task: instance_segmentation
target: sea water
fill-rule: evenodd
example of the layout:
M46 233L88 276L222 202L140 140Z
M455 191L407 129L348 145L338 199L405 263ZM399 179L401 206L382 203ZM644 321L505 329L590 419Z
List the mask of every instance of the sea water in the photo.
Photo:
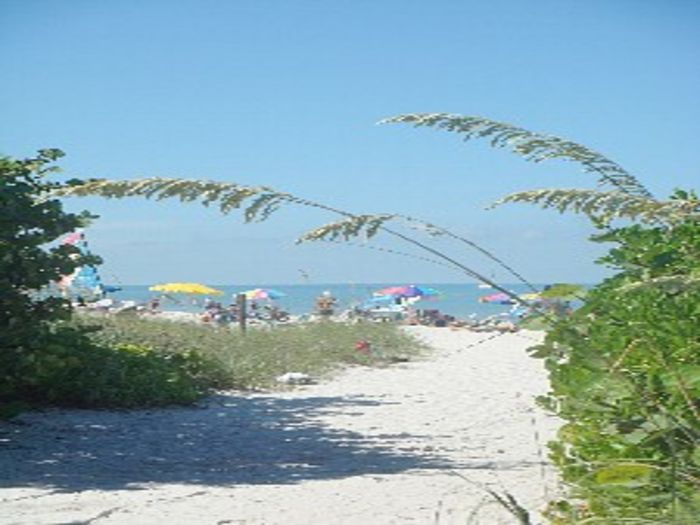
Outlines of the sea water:
M161 309L166 310L197 312L203 311L203 304L207 298L221 303L225 306L235 301L236 294L255 288L269 288L286 294L273 303L293 315L299 315L313 311L316 297L328 290L337 301L336 311L340 311L360 305L372 297L373 292L389 286L396 286L396 283L364 283L362 284L303 284L235 285L209 285L225 293L217 296L208 296L185 294L168 294L164 298L162 293L149 291L148 286L130 285L121 285L122 289L109 295L113 300L130 300L145 304L153 297L162 297ZM472 316L479 318L502 314L507 315L512 306L479 302L479 297L497 292L496 290L480 288L475 284L430 284L424 285L440 292L439 296L420 300L412 306L417 309L436 309L462 319ZM527 286L520 284L501 286L518 294L530 292ZM544 285L537 285L537 289L542 289ZM258 301L263 306L267 301Z

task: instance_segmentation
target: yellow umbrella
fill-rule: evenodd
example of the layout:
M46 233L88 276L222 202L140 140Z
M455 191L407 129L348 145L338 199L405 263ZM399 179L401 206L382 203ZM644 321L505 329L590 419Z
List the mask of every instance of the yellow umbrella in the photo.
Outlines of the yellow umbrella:
M176 283L170 283L154 285L149 288L150 291L154 291L168 293L183 293L209 295L223 295L225 292L197 283L192 283L178 282Z

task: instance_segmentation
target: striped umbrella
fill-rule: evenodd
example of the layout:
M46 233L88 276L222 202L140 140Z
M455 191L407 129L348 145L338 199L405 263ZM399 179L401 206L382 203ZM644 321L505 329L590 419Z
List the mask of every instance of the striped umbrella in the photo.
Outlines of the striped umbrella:
M243 292L248 300L273 300L281 298L286 296L286 294L280 291L272 289L260 288L253 289Z

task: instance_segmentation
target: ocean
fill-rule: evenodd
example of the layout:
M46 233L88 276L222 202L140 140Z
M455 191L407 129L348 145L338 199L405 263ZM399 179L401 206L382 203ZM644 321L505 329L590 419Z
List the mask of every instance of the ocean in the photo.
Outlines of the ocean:
M278 306L294 315L313 312L315 298L325 291L330 291L337 301L337 311L341 311L361 304L372 296L372 292L390 286L396 286L398 283L365 283L361 284L318 284L296 285L281 284L259 285L210 285L224 292L224 295L209 298L227 305L233 302L236 294L254 288L268 288L283 292L285 296L275 301ZM472 316L480 318L501 314L507 314L511 307L507 305L481 303L477 300L481 296L495 293L495 290L479 288L476 284L431 284L424 285L442 292L439 297L421 300L414 304L414 308L423 309L437 309L444 313L463 319ZM180 294L172 294L162 300L161 309L168 310L195 312L203 310L203 302L208 296ZM149 291L148 286L132 285L121 285L122 289L108 295L115 300L132 300L142 304L161 294ZM529 291L524 284L504 285L502 286L517 293L525 293Z

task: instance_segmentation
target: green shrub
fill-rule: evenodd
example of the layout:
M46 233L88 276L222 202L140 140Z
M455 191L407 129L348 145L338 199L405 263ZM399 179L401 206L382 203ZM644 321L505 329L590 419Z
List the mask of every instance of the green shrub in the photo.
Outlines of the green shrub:
M158 352L146 346L133 344L101 345L93 343L80 332L72 328L61 327L55 330L40 350L26 353L22 356L20 372L14 384L14 397L31 404L91 408L129 408L133 407L191 403L201 397L207 390L208 384L203 378L208 363L196 352L173 354Z
M58 168L49 165L64 154L57 149L39 150L37 157L22 160L0 157L0 208L2 216L0 223L0 418L10 417L18 412L28 401L24 396L28 386L41 382L31 374L65 362L55 356L57 345L52 329L54 323L70 316L70 304L61 298L38 295L40 289L83 264L97 264L100 259L82 255L73 247L63 245L51 248L50 243L81 226L93 217L86 212L78 215L64 212L58 199L47 198L48 192L63 185L48 181L48 176Z
M40 150L36 158L18 160L0 157L0 209L2 213L0 224L0 352L20 353L27 349L34 349L43 342L41 335L47 331L51 323L69 316L70 311L68 302L56 297L38 297L35 293L50 283L69 273L82 264L95 264L99 262L99 258L83 256L73 247L64 245L46 248L49 243L85 224L92 216L84 212L79 215L64 212L58 199L48 199L46 193L62 185L46 181L47 176L58 168L47 165L64 155L58 150ZM0 379L9 378L11 369L4 368L0 373Z
M365 323L353 325L336 323L314 323L292 326L281 326L274 329L251 329L243 336L234 328L223 328L142 318L135 316L79 317L75 322L83 329L88 326L94 327L89 336L96 344L110 346L127 343L147 346L159 352L174 354L196 352L204 358L209 365L201 372L202 380L214 387L244 389L268 388L273 385L277 376L291 371L319 375L345 364L380 366L389 362L398 356L412 356L423 348L414 340L390 324ZM369 340L374 351L369 355L358 352L354 344L360 340Z
M586 503L579 506L566 501L554 504L551 517L555 523L576 523L588 519L593 523L620 523L627 522L695 524L700 513L700 302L696 278L700 269L700 223L690 221L674 226L644 227L634 226L612 230L598 237L598 241L611 241L619 244L601 261L620 271L589 292L585 305L567 319L557 323L534 353L543 358L550 373L551 391L541 402L565 420L556 441L551 444L552 458L560 468L564 480L572 486L572 498Z

